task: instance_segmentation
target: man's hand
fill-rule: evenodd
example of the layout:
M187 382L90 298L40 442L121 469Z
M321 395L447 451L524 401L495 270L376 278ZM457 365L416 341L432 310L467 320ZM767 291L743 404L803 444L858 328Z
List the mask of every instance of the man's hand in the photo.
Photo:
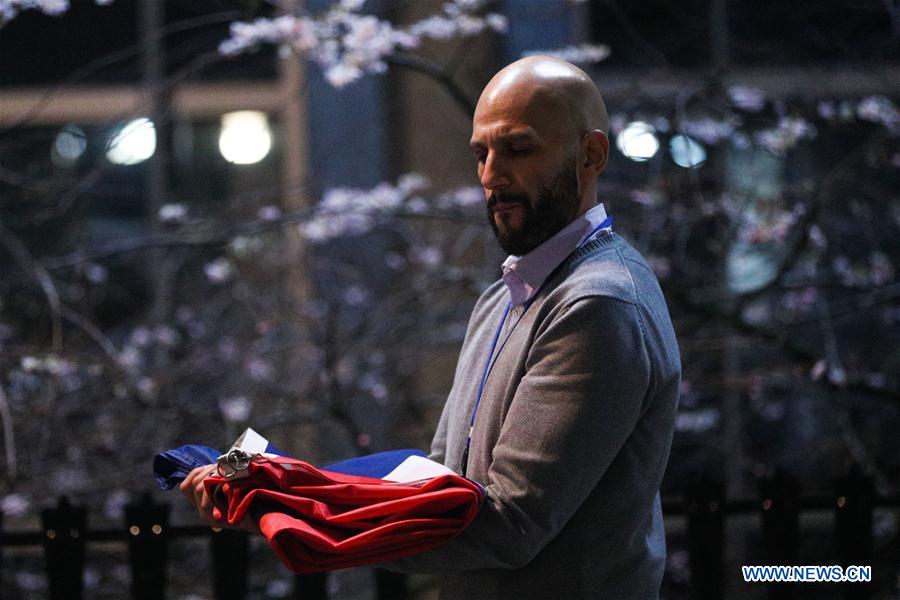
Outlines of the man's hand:
M228 524L215 520L212 515L213 505L212 500L209 495L205 490L204 481L207 477L217 472L217 465L211 464L193 469L179 486L179 488L189 501L198 511L201 520L206 524L216 527L223 527Z
M198 511L199 516L202 522L214 528L238 528L253 532L259 531L252 518L246 518L241 522L240 527L235 527L229 524L224 520L216 520L213 516L213 504L212 499L206 491L204 482L207 477L217 473L217 464L210 464L193 469L179 486L180 491L185 495L188 500Z

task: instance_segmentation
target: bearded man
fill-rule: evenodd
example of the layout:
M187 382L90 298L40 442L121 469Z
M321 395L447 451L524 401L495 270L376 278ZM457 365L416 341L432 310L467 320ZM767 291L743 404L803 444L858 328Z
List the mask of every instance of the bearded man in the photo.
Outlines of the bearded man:
M474 117L471 147L485 194L489 222L508 257L503 264L503 276L483 293L473 310L451 390L432 442L431 458L484 485L488 497L473 525L441 548L388 564L400 571L440 573L442 598L566 598L658 598L665 565L665 540L659 492L671 445L681 369L676 338L658 281L642 256L613 231L603 205L597 203L597 179L608 162L608 118L601 94L585 72L559 59L539 56L516 61L495 75L481 94Z
M597 200L597 179L606 167L608 156L608 119L603 100L592 80L579 68L555 58L538 56L517 61L495 74L481 95L474 115L471 145L484 191L489 221L502 248L510 255L503 264L503 276L483 293L473 310L450 392L433 439L430 458L483 485L487 497L474 522L458 536L437 549L385 564L393 570L441 574L441 598L506 599L658 598L665 562L665 540L659 490L670 451L681 370L677 342L658 280L640 254L612 230L611 220ZM200 467L181 486L204 516L212 509L201 482L211 467Z

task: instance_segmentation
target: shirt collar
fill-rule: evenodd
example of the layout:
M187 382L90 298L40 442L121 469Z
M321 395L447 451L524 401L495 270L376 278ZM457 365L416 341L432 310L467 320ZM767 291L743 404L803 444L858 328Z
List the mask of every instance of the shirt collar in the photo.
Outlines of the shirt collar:
M546 279L561 262L579 246L586 241L591 232L607 218L603 204L598 204L577 218L551 237L527 254L520 257L510 256L502 263L503 279L509 289L512 305L517 306L524 303L534 295Z

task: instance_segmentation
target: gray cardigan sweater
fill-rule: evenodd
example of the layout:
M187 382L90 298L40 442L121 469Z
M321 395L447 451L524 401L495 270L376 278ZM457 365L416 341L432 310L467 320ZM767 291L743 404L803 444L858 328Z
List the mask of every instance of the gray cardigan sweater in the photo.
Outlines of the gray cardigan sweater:
M670 450L680 377L679 351L665 301L654 274L639 253L615 233L589 242L575 251L548 280L528 309L512 309L500 337L475 421L466 476L485 486L488 497L471 527L440 548L385 565L398 571L441 573L442 598L486 599L491 598L657 598L665 564L665 543L659 489ZM496 282L481 295L471 316L452 386L432 444L431 458L459 472L469 424L487 354L509 296L503 281Z

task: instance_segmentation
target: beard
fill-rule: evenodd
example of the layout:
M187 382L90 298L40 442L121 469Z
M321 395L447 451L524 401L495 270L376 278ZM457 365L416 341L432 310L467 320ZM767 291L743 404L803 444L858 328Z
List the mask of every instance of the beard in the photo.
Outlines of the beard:
M580 203L578 196L577 181L574 165L570 165L559 170L547 186L538 188L534 203L525 194L505 194L492 191L487 202L487 217L501 248L510 255L521 256L526 254L554 235L575 219ZM503 225L498 225L494 217L494 207L499 203L515 203L520 205L522 213L521 224L516 230Z

